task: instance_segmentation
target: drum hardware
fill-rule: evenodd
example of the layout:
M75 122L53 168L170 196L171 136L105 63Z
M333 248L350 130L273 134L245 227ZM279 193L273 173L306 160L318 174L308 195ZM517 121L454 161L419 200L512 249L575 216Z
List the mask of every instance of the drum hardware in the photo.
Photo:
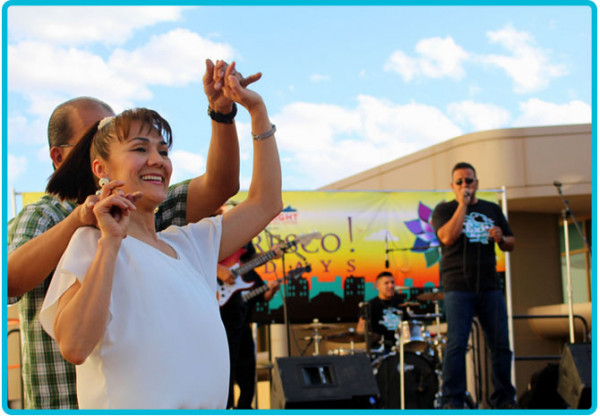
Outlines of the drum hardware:
M440 322L441 315L439 307L439 300L443 300L443 293L437 291L436 295L437 298L432 300L434 304L435 308L436 337L434 344L437 354L439 369L436 370L438 381L438 391L436 394L436 405L441 409L442 389L442 373L441 369L443 364L443 341L441 333L441 320Z
M422 301L436 301L443 300L444 296L443 292L436 291L438 290L436 289L433 290L435 291L423 293L416 296L417 300Z
M407 314L407 316L413 320L432 321L436 319L437 318L441 318L442 315L439 313L435 313L417 314L411 313L410 310Z
M404 374L405 396L404 405L406 409L430 409L435 408L436 394L438 390L438 381L437 374L438 370L434 369L433 363L419 355L406 351L404 355L404 371L400 372L399 355L395 352L383 356L373 362L373 370L380 392L380 409L399 409L401 405L399 393L399 374Z
M356 332L355 328L349 328L349 330L345 332L330 335L326 336L326 340L334 342L350 342L350 350L353 351L355 350L354 345L355 342L363 342L368 341L369 343L374 342L378 339L377 335L372 333L367 336L364 334Z
M314 318L312 322L312 323L309 324L302 327L302 329L307 330L317 331L320 330L325 330L330 329L330 326L328 326L320 322L319 322L318 318Z
M366 354L366 350L364 349L357 349L339 348L335 348L337 349L330 350L327 355L335 355L342 356L349 355L362 354Z
M406 330L411 331L408 327L408 322L402 320L397 331L397 342L399 346L398 350L399 352L399 365L398 369L400 381L400 409L405 410L405 385L404 356L404 344L403 335Z
M441 368L443 349L443 342L439 321L441 317L436 300L436 313L414 314L408 309L405 314L407 319L402 319L405 315L400 313L401 318L395 334L396 344L390 353L381 355L377 353L386 352L384 345L381 345L379 349L372 349L375 357L373 362L375 374L378 380L384 408L399 408L403 410L407 408L434 408L440 404L442 375ZM425 321L437 321L437 333L435 339L427 332ZM391 367L390 362L395 362L394 368L380 371L381 366ZM390 400L397 400L391 405ZM419 364L415 365L416 360Z
M319 345L323 338L319 333L319 330L329 329L329 327L319 322L317 318L315 318L312 323L302 328L304 329L313 330L313 335L304 337L304 340L308 340L310 346L310 342L314 342L315 350L312 355L316 356L319 355Z
M407 308L413 307L417 307L421 305L419 302L409 301L402 303L398 306L403 307L409 307Z

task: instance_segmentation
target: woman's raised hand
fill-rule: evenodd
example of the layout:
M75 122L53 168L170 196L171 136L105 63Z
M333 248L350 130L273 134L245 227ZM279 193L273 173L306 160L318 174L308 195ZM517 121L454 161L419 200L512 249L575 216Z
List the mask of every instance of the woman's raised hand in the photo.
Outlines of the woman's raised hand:
M259 94L254 91L249 89L241 82L236 74L237 74L235 62L232 62L227 68L223 77L224 83L221 88L225 97L242 105L252 114L253 108L257 105L264 105L262 98Z
M235 76L238 80L241 86L245 87L257 81L261 78L262 74L258 73L245 77L235 69L235 64L231 70L231 66L224 61L218 60L214 64L210 59L206 59L206 71L203 79L204 89L208 99L210 108L218 112L226 114L231 112L233 101L224 94L222 89L225 83L225 77L231 75Z

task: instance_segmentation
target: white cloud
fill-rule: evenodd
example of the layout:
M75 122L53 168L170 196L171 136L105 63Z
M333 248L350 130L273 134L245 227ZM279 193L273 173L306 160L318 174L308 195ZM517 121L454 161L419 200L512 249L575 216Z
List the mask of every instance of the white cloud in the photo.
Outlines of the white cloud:
M450 78L455 80L459 80L463 78L465 74L463 63L469 59L469 54L463 48L456 44L453 38L449 37L444 38L434 37L419 41L415 47L416 57L410 57L402 51L396 51L389 57L384 66L385 71L395 72L401 75L407 83L419 76L423 76L433 78Z
M158 36L152 36L145 45L132 51L120 49L115 50L109 60L108 65L115 73L128 79L136 79L140 82L150 84L172 86L180 86L193 82L200 81L205 71L205 59L210 58L214 60L219 59L231 61L234 55L233 48L226 44L213 42L203 38L196 33L183 29L176 29Z
M450 37L443 38L437 37L420 40L415 47L415 55L411 56L400 50L393 52L384 65L384 70L398 73L407 83L419 77L439 78L448 78L459 80L465 77L464 64L468 62L484 64L500 68L513 80L515 93L524 93L537 91L547 87L550 81L554 78L568 74L565 65L552 62L551 51L541 48L537 43L533 35L523 31L518 31L509 25L499 31L488 31L486 35L490 43L499 45L510 53L506 55L496 54L477 54L468 52L455 43L454 39Z
M478 58L481 62L502 68L513 81L515 93L524 93L541 90L549 85L550 79L566 75L567 71L564 65L551 63L551 53L538 46L534 37L527 32L519 32L510 25L498 31L490 31L486 34L491 43L498 44L508 51L511 55L482 55Z
M592 108L586 103L579 100L574 100L564 104L559 104L543 101L535 98L519 103L519 108L522 114L514 121L513 125L519 127L545 125L572 124L591 123L592 115Z
M330 76L316 73L314 74L313 74L309 77L310 81L314 83L325 82L330 80Z
M97 42L108 45L121 44L129 40L135 31L147 27L163 22L175 22L181 20L181 15L185 7L164 6L158 7L150 7L102 6L98 7L86 6L10 6L8 10L8 30L10 42L29 40L36 40L51 44L73 46Z
M277 138L282 152L287 161L286 167L297 167L291 178L284 178L286 189L308 189L326 184L411 153L420 149L462 134L461 129L455 125L438 108L416 103L399 105L370 96L362 95L357 98L357 105L353 110L325 104L302 103L298 102L288 105L275 117L278 128ZM292 182L297 179L299 184Z
M8 179L7 177L9 183L13 183L19 176L27 170L27 158L24 156L16 156L9 153L7 156L7 169Z
M75 96L87 95L98 97L111 104L116 111L132 106L137 101L150 99L153 95L150 86L155 85L181 86L196 82L200 83L205 69L204 59L211 57L231 60L235 54L229 45L211 42L202 38L197 34L186 30L178 29L151 38L148 43L134 50L117 49L108 60L87 50L74 48L60 48L41 42L26 41L8 46L8 80L9 90L21 93L31 102L29 111L45 118L58 103Z
M510 115L508 111L496 105L489 103L480 103L469 100L449 104L447 110L450 117L460 125L472 127L470 130L479 131L499 128L506 125L510 118Z
M48 102L53 98L62 97L52 107L65 99L83 95L88 95L98 97L108 102L115 107L129 107L134 100L147 99L151 97L151 91L136 78L123 76L114 70L99 56L84 50L57 48L47 44L30 41L8 46L8 82L9 90L18 92L24 95L31 103L29 110L47 118L50 109L46 108Z
M206 166L206 160L203 156L186 151L178 150L170 153L170 157L173 167L173 174L171 180L171 184L173 184L188 178L198 176L204 173Z

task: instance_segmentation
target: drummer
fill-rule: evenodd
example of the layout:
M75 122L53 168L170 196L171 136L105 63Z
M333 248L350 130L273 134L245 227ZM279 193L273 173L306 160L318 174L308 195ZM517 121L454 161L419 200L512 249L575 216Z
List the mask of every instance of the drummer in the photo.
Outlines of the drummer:
M365 319L365 314L361 313L357 324L356 331L364 334L365 331L379 335L379 337L375 337L370 346L372 350L381 349L385 351L390 351L396 344L395 333L402 319L406 319L406 306L403 302L403 298L400 294L396 293L394 278L391 272L385 271L378 274L376 281L376 287L379 295L368 302L369 317L369 328Z

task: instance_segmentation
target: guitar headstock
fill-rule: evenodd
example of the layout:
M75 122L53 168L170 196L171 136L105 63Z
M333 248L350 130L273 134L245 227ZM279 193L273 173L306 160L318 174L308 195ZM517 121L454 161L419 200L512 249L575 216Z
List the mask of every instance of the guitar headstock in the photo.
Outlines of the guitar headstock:
M297 237L292 243L297 245L298 244L306 244L315 239L320 239L322 238L322 234L316 231L308 234L303 234Z
M307 273L312 271L311 265L307 264L306 266L301 266L291 270L287 273L286 277L289 281L290 280L296 279L302 276L302 274Z

